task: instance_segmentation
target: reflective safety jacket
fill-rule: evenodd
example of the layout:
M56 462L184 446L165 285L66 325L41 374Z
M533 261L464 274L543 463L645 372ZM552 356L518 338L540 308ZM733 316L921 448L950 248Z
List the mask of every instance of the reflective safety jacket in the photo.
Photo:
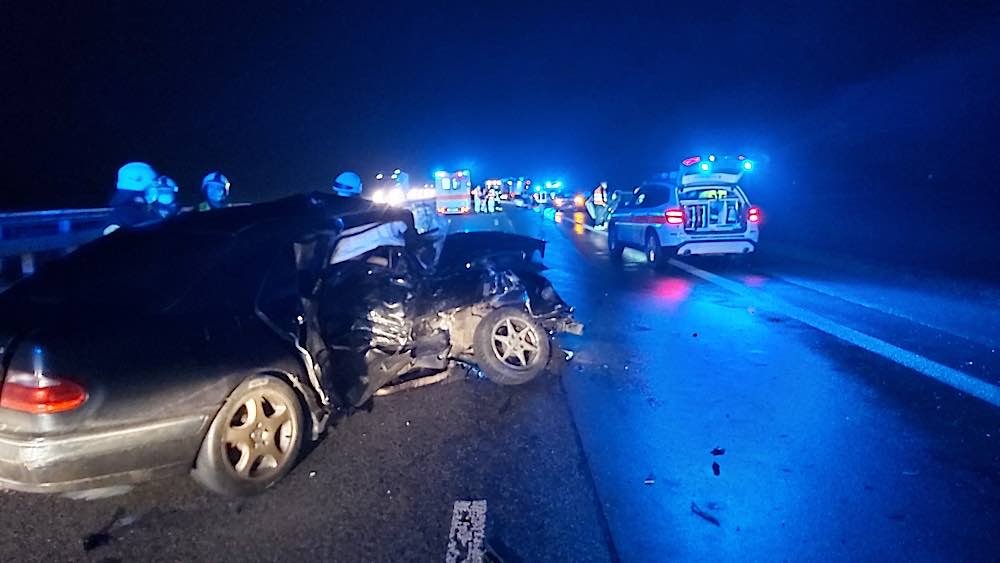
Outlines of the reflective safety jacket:
M593 201L594 205L601 206L606 206L607 204L606 190L602 186L598 186L593 193Z

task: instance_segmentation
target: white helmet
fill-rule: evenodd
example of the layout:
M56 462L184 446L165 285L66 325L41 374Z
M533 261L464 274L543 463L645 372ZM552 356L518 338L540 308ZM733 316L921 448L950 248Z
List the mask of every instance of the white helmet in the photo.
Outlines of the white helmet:
M333 183L333 190L339 195L347 197L355 197L361 195L362 187L362 182L360 177L356 172L346 171L337 176Z
M118 172L116 188L119 190L136 191L143 192L155 183L157 176L156 172L149 164L141 162L131 162L122 166Z

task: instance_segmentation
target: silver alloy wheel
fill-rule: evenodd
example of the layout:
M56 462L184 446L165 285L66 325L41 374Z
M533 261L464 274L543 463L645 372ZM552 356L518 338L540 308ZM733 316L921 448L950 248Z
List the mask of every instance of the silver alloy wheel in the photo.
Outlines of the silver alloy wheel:
M656 242L653 235L647 236L646 245L646 256L649 263L655 263L657 256L658 251Z
M230 466L241 478L248 479L268 478L289 463L299 430L297 421L292 415L290 407L280 395L262 390L251 394L237 410L227 424L224 440L224 452Z
M525 370L531 368L538 360L540 356L540 337L536 330L533 326L521 319L509 317L505 317L496 323L491 330L491 339L492 349L497 358L512 369L519 370Z

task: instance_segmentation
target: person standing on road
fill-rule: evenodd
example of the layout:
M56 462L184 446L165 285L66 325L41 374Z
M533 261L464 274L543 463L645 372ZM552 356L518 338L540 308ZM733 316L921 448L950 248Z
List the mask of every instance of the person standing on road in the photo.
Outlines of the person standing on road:
M595 229L600 230L606 229L607 209L607 182L601 182L594 190L591 196L586 203L587 209L595 223Z
M477 185L473 188L472 192L474 204L474 213L480 213L484 211L484 206L483 202L484 196L484 191L482 185Z
M111 212L109 218L109 225L104 229L104 234L108 234L121 227L127 227L152 220L156 217L153 213L146 195L147 190L155 185L157 174L149 164L142 162L129 162L119 169L117 177L116 191L110 202Z
M197 211L206 211L228 207L230 194L230 181L220 172L216 171L210 173L204 177L201 188L203 200L197 207Z
M492 186L487 190L486 202L487 212L492 213L496 212L496 207L498 199L499 193L497 188Z

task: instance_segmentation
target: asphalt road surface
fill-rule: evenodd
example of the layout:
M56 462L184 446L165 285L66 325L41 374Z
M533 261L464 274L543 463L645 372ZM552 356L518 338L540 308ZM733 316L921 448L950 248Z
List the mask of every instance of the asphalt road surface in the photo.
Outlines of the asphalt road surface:
M451 230L511 230L548 239L548 275L587 326L586 335L564 342L578 353L561 378L549 377L519 388L501 388L476 378L377 399L371 411L354 414L328 433L283 482L261 497L237 500L214 497L183 478L152 483L115 497L89 501L8 493L0 494L0 560L207 560L441 561L446 559L456 502L485 501L484 548L505 561L824 560L989 561L1000 556L1000 314L1000 287L980 282L912 276L808 253L808 249L768 247L765 225L762 254L749 264L687 259L655 273L632 251L618 264L607 256L606 238L570 215L554 221L513 208L501 214L454 219Z

